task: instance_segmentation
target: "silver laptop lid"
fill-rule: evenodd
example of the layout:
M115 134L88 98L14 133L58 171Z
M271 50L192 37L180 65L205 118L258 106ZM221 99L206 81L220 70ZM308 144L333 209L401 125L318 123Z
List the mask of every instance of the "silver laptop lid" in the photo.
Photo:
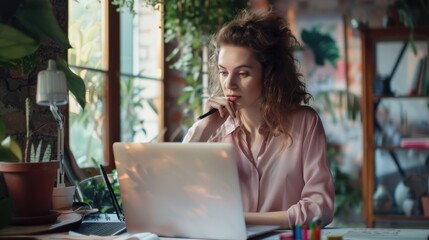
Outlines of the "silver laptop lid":
M113 147L127 227L127 231L131 233L140 232L151 232L160 236L213 239L246 239L246 234L242 204L235 155L232 145L224 143L114 143Z

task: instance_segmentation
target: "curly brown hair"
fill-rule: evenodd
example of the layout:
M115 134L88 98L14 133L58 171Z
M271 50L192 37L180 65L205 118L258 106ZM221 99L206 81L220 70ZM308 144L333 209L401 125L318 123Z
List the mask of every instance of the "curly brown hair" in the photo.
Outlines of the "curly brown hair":
M297 63L293 55L293 51L300 46L285 20L272 11L255 12L251 12L247 10L242 10L235 19L223 26L212 38L210 64L211 83L210 88L212 94L218 96L223 96L218 73L218 57L220 49L223 45L231 45L249 48L253 53L261 64L263 69L262 98L261 114L263 119L275 135L283 133L287 134L286 127L284 124L287 117L287 113L295 109L297 105L308 102L311 96L306 90L302 75L298 70L296 65Z

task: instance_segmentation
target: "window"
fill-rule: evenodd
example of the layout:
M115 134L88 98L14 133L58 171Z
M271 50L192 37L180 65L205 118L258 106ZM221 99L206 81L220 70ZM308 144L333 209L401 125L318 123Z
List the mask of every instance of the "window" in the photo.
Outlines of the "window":
M150 141L158 136L163 125L162 72L162 40L161 17L159 12L141 6L139 1L135 1L136 16L126 12L117 13L115 7L105 4L110 1L98 1L82 0L80 1L69 1L69 39L73 48L69 50L68 60L74 71L84 79L87 89L86 97L87 105L84 110L80 108L74 99L70 99L68 124L69 128L69 144L79 167L86 168L101 163L113 168L113 157L111 143L118 141L139 142Z

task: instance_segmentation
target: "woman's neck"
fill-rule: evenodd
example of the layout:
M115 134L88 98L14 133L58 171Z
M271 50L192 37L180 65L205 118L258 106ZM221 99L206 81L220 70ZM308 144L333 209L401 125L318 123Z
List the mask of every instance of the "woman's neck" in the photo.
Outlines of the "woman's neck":
M246 138L247 146L251 153L254 159L257 159L261 152L263 147L263 140L264 136L260 132L259 130L262 124L262 119L261 115L259 111L251 111L242 110L240 113L240 117L241 123L246 133Z
M262 118L259 110L255 110L251 111L243 109L240 112L240 118L241 122L244 127L251 135L255 135L258 131L262 124Z

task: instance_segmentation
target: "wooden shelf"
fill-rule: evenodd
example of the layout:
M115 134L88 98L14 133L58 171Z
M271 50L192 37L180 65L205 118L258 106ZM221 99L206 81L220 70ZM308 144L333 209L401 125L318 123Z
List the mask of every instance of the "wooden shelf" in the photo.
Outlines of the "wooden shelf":
M425 150L429 150L429 147L426 148L422 147L409 147L391 146L374 146L374 150L383 150L388 151L405 150L419 150L423 151Z
M388 220L397 221L410 221L408 220L417 221L428 221L429 219L429 217L421 216L414 216L396 215L374 215L374 220L379 221L384 221Z
M403 99L410 100L408 99L421 100L428 99L429 101L429 96L414 96L408 95L410 96L405 95L393 96L388 96L374 95L374 100L387 99L393 99L398 100Z
M410 150L416 150L427 151L429 148L408 148L397 146L383 146L377 145L374 141L374 133L379 132L383 130L383 123L378 123L376 112L379 102L383 100L389 101L393 101L397 100L402 103L411 105L415 102L407 102L408 100L417 102L422 101L429 100L429 96L424 95L410 96L406 93L412 90L413 80L411 77L415 70L415 64L421 57L429 55L429 27L423 27L415 28L413 32L414 41L418 41L426 45L424 52L420 52L419 59L415 59L414 63L407 62L402 68L410 67L410 75L405 74L401 71L401 75L396 77L396 81L406 81L410 89L400 88L393 89L394 94L380 94L384 91L389 92L390 89L382 89L386 86L379 86L380 83L375 81L376 76L380 75L380 68L384 66L384 74L391 71L394 66L401 66L401 61L410 61L409 58L415 56L410 53L409 43L407 48L403 47L405 42L410 40L410 29L402 27L370 29L361 30L362 62L362 72L363 76L362 85L362 110L363 132L363 153L362 188L364 199L364 213L368 227L374 227L376 221L387 222L391 221L407 223L414 221L428 221L429 218L421 216L412 216L398 215L396 211L385 215L376 214L374 210L373 196L381 178L385 178L387 175L379 175L380 169L375 170L376 159L384 164L392 164L392 160L384 162L381 154L376 156L376 150L384 150L394 155L395 163L407 160L401 158L402 154L398 155L395 153ZM383 47L390 46L388 47L396 46L399 51L381 51L378 42L384 42ZM395 61L404 48L407 58L403 58L399 61ZM419 120L429 121L429 113L425 117L423 112L419 117ZM389 178L387 183L394 187L397 183L391 181L398 181L393 178ZM407 108L405 107L400 111L406 111L416 107L412 106ZM386 106L394 109L397 104L393 104ZM411 119L416 116L407 116L407 122ZM377 83L377 92L374 92L374 87ZM379 61L385 56L385 61ZM401 86L402 82L395 82ZM429 112L428 108L423 110ZM427 75L429 79L429 69ZM390 193L395 192L390 189ZM376 66L378 62L380 66Z

